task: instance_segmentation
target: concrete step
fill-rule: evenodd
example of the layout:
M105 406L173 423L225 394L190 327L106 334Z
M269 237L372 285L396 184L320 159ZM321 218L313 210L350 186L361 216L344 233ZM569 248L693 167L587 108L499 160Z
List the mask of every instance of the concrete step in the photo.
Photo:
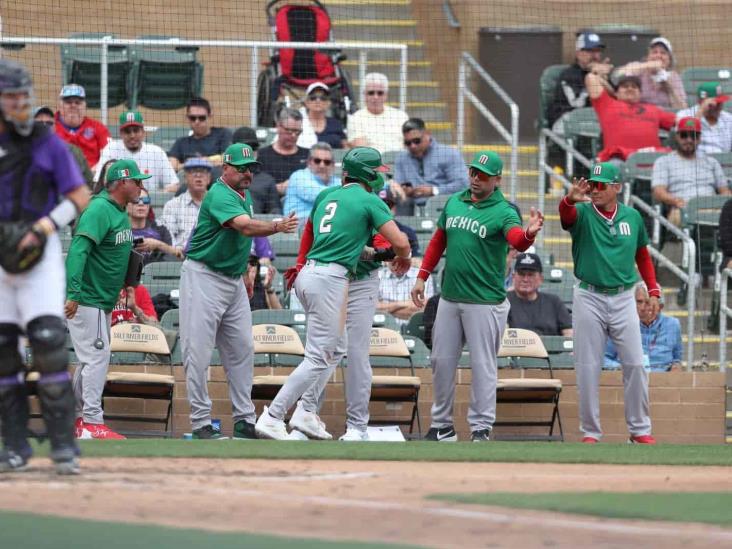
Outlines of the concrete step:
M409 2L392 2L375 0L371 0L367 2L360 1L342 2L324 2L332 21L352 18L369 19L410 19L412 14Z
M372 59L369 51L366 69L367 73L372 72L379 72L386 75L390 82L398 82L400 77L400 62L397 60L392 61L386 60L377 61ZM432 80L432 70L431 63L427 61L408 61L407 68L407 74L408 80ZM342 64L354 77L358 77L358 57L346 60Z
M400 54L399 50L368 50L368 59L371 61L400 61ZM424 49L422 47L423 43L420 41L406 42L409 47L407 54L408 61L425 61ZM344 52L347 56L349 60L358 60L359 56L358 50L351 48L344 48ZM347 36L336 35L336 40L360 40L360 37L355 35L345 35ZM374 43L388 43L400 44L405 42L396 40L385 41L385 40L370 41Z
M415 21L392 19L338 19L333 22L333 30L334 36L341 37L358 35L358 40L369 41L380 41L384 40L402 43L408 43L410 46L417 45L418 40L422 46L417 30Z

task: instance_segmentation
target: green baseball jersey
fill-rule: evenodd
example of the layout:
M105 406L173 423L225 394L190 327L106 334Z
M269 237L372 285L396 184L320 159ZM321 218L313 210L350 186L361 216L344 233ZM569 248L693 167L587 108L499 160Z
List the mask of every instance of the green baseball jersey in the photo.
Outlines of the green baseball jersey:
M241 275L246 271L248 260L251 250L252 238L244 235L235 229L227 227L226 223L241 215L252 216L252 199L247 189L245 198L220 179L213 184L202 201L196 226L190 240L187 257L205 264L209 269L233 278Z
M93 198L79 219L66 261L67 281L67 299L75 301L82 305L98 308L110 313L116 303L126 275L133 242L133 236L127 211L110 197L107 191L103 190Z
M364 278L369 275L372 271L377 270L382 267L382 263L377 261L371 261L359 260L357 264L355 269L354 274L355 279L360 279ZM368 240L366 244L368 246L373 246L373 238L378 233L374 232Z
M355 273L361 252L374 230L378 230L383 224L394 218L385 203L377 195L368 192L358 184L352 183L341 186L324 189L318 196L311 211L310 218L313 227L314 241L307 258L327 263L337 263Z
M601 215L591 202L576 203L577 219L569 229L572 239L572 251L575 276L582 281L599 287L612 288L634 284L638 279L635 264L635 255L638 249L647 245L648 239L644 224L638 211L619 202L614 218L610 220Z
M466 303L485 304L495 304L503 302L506 297L504 284L508 246L506 235L511 228L521 226L521 221L515 209L507 202L498 188L489 197L479 202L473 202L469 189L451 196L437 222L437 226L446 232L446 259L442 289L442 297L450 301Z

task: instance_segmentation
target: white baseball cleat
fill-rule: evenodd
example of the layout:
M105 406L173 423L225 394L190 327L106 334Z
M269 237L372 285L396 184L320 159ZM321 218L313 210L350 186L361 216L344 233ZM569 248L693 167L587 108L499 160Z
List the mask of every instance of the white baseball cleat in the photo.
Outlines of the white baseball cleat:
M296 429L294 429L287 435L287 440L296 441L308 441L310 440L307 435L303 433Z
M268 407L265 406L262 413L256 422L255 429L257 435L262 438L277 440L287 440L288 435L284 421L272 417L268 412Z
M312 439L323 440L332 440L332 435L325 430L325 425L314 412L309 412L304 409L301 402L298 402L295 410L289 422L290 429L295 429L303 433Z
M356 428L348 427L344 435L339 438L340 441L354 442L369 441L369 436L367 431L362 431Z

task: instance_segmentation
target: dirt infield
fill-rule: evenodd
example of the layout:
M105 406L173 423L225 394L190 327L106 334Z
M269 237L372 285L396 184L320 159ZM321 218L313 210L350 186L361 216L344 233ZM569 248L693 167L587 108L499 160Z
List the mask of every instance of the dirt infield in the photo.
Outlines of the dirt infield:
M298 537L408 543L432 547L570 547L591 545L601 547L703 547L732 545L732 531L716 527L688 524L602 519L553 513L451 504L425 499L430 494L448 492L514 491L519 492L562 491L732 491L732 477L726 467L621 466L593 465L320 461L275 461L253 460L101 458L83 460L84 475L68 480L51 474L48 460L36 459L28 472L0 476L0 509L82 518L227 531L244 531Z

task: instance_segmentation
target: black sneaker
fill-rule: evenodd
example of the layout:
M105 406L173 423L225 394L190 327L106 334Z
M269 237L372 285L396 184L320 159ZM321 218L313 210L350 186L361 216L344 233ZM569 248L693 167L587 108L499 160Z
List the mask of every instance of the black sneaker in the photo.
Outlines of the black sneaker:
M21 450L17 451L7 448L2 449L0 452L0 472L10 472L23 471L27 466L28 462L32 455L32 450L30 446L26 444Z
M472 432L471 438L472 442L486 442L490 440L490 433L491 433L490 429L484 429L478 430Z
M456 442L458 439L456 432L453 426L442 428L430 428L423 440L429 441L444 442Z
M258 438L255 431L255 425L247 422L245 420L241 420L234 423L233 435L232 439L245 440L249 440Z
M211 424L208 424L203 427L192 432L192 438L198 440L227 440L228 437L223 436L221 432L213 427Z

